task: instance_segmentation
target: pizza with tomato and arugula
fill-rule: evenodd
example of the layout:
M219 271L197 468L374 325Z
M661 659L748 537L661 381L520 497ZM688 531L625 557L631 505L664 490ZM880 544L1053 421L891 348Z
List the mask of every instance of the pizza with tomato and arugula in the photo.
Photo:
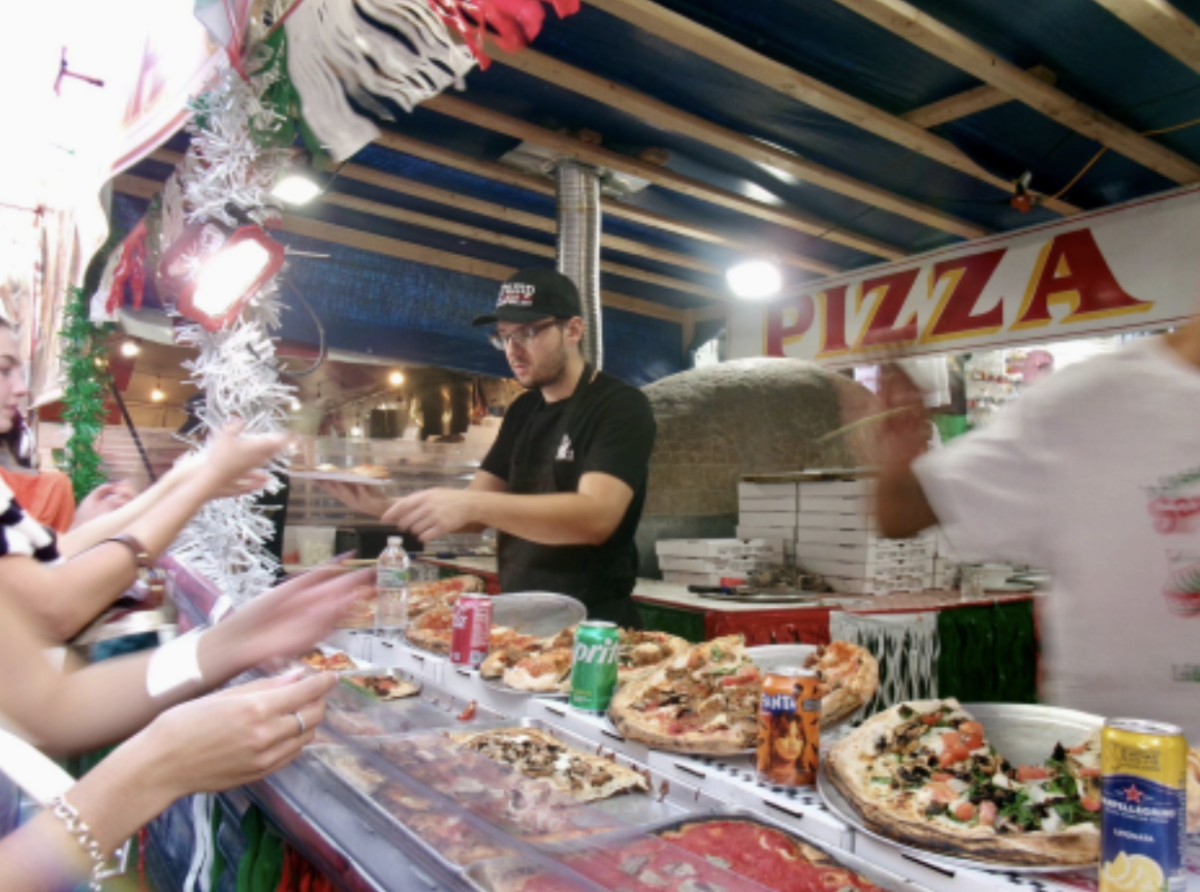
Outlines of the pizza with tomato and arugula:
M1061 741L1040 765L1013 766L988 741L985 728L952 699L903 703L873 717L832 747L824 765L825 776L871 829L898 842L941 853L995 863L1037 866L1071 866L1095 863L1099 857L1099 732L1081 741Z

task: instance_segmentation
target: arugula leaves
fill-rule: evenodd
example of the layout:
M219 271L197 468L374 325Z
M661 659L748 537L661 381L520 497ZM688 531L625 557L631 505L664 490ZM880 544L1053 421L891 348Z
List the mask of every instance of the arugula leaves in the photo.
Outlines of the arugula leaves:
M1040 818L1037 812L1028 792L1024 789L1016 791L1012 802L1006 805L999 811L999 815L1010 818L1013 822L1025 830L1033 830L1040 829Z

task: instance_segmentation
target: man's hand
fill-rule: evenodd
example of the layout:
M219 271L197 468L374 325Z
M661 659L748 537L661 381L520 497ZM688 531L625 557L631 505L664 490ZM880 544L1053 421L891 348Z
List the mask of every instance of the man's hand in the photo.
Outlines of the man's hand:
M885 465L906 467L926 451L931 435L929 414L925 405L923 393L903 369L892 362L880 367L878 392L888 416L879 423L881 462Z
M480 496L468 490L453 490L436 488L423 491L397 501L382 517L383 521L395 523L399 529L412 532L424 543L480 522L474 513Z
M352 509L376 518L382 517L392 506L392 501L379 494L378 488L366 485L331 481L317 481L320 489Z

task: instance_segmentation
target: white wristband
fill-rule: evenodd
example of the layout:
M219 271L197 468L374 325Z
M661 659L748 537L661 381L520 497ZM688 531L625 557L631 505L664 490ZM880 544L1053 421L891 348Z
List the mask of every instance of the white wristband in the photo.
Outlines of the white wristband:
M202 681L202 676L198 661L198 645L204 630L195 630L158 648L149 661L146 677L147 691L152 698L160 697L188 683Z

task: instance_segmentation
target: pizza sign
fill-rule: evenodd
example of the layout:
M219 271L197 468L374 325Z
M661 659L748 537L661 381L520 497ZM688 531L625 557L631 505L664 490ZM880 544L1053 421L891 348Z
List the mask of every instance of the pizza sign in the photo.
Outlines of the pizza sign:
M1194 312L1200 288L1200 189L1191 187L1140 202L943 249L918 257L811 284L766 306L740 305L731 318L730 341L734 357L761 356L796 357L833 366L870 362L897 349L915 355L1073 338L1124 330L1140 330L1182 322Z

